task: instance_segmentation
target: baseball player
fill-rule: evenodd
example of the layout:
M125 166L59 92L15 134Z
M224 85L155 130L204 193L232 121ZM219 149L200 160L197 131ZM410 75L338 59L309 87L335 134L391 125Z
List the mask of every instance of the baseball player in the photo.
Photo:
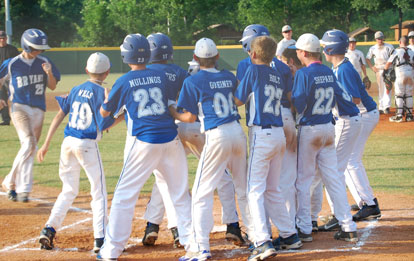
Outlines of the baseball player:
M396 80L394 85L395 89L395 102L397 109L395 115L389 118L389 122L402 122L404 110L406 110L405 120L409 122L413 121L413 101L414 71L413 67L414 65L414 51L407 47L408 41L408 36L402 36L399 42L400 47L396 49L394 53L390 57L384 67L384 71L388 70L391 66L395 66Z
M158 237L159 225L162 221L164 215L165 209L167 209L168 227L173 234L175 247L179 247L179 241L175 214L175 210L167 193L161 193L167 189L159 189L155 183L149 200L144 217L148 221L142 241L144 245L153 245L155 241ZM168 79L173 82L176 88L177 96L182 84L188 73L180 67L174 64L168 64L167 62L172 59L173 51L173 47L170 39L164 34L159 33L149 35L147 38L150 44L151 50L151 64L146 67L165 72ZM231 176L226 170L217 189L220 200L222 204L222 223L227 224L226 239L230 240L239 245L245 243L241 234L236 207L234 187ZM178 134L185 150L186 154L192 153L199 159L205 140L204 133L200 133L200 121L191 123L178 122ZM191 73L195 74L199 69L198 63L194 62L190 65Z
M297 175L296 167L297 157L297 153L296 149L297 145L295 124L292 113L290 109L291 105L290 98L292 87L292 76L290 68L285 64L276 58L274 57L269 66L279 72L284 83L282 86L284 89L281 101L281 110L283 122L283 127L286 139L286 150L283 158L279 189L282 195L284 195L289 214L293 223L295 223L296 211L296 194L295 183ZM246 27L243 32L243 36L240 41L245 52L249 53L251 41L257 37L265 35L268 36L270 35L268 30L265 26L257 24L253 24ZM246 71L251 64L251 59L248 57L238 63L236 76L239 82L243 79Z
M20 141L21 147L13 163L12 169L3 181L2 186L7 191L9 200L16 201L28 202L30 193L32 189L33 177L33 162L41 132L46 107L45 98L46 86L53 91L56 87L57 83L60 79L60 73L54 64L47 58L39 54L50 48L47 42L47 37L45 33L38 29L28 29L23 34L21 38L21 46L23 50L21 54L15 57L4 61L0 68L0 84L9 79L9 87L11 106L11 117Z
M377 44L371 47L368 52L366 57L368 66L375 72L376 76L377 83L379 90L379 110L380 114L389 114L391 105L391 98L392 92L387 90L382 76L383 74L384 67L387 61L391 55L394 51L394 47L390 44L384 42L384 34L380 31L375 32L375 37ZM374 59L375 67L371 62L372 57Z
M292 38L292 30L291 26L287 25L284 25L282 28L282 32L283 38L277 45L276 53L276 57L280 60L282 59L282 55L284 50L289 46L294 44L297 42L293 39Z
M365 80L368 76L367 77L366 66L366 60L364 54L359 50L355 49L357 40L353 37L349 37L349 47L345 55L349 60L359 74L361 78Z
M247 175L248 181L247 188L249 208L250 208L255 231L255 248L248 260L262 260L276 255L276 251L271 241L271 235L267 226L268 215L274 224L278 227L280 243L292 249L300 248L302 244L297 235L294 224L290 218L286 207L284 198L278 189L281 172L281 166L286 144L281 113L281 99L284 91L282 77L277 71L270 67L276 47L275 41L268 36L258 36L251 43L251 48L249 53L252 64L247 70L235 93L235 100L237 107L246 103L246 122L249 129L249 154Z
M410 31L408 35L409 41L408 49L409 47L413 52L414 50L414 31L411 31L411 33Z
M353 66L345 56L349 43L348 36L343 32L339 30L328 30L322 37L321 43L324 47L323 52L327 61L333 64L333 71L338 81L338 85L343 89L344 94L343 99L336 99L336 110L334 111L335 119L335 144L337 159L337 166L338 172L341 177L344 182L344 173L348 164L350 156L354 148L356 139L361 131L361 118L359 114L359 110L356 105L360 103L361 99L358 87L361 79ZM340 225L336 218L330 220L327 224L318 227L318 231L330 231ZM312 183L322 185L322 179L320 175L317 175ZM313 192L312 197L319 197L318 202L322 202L323 193L317 193ZM335 208L331 203L331 209ZM321 189L316 190L321 192ZM330 196L330 191L327 195ZM314 214L312 216L318 216Z
M169 108L175 118L183 122L194 122L198 116L201 126L201 132L205 132L206 140L200 158L192 192L192 222L193 228L190 245L185 256L181 257L180 260L205 260L211 257L209 239L209 234L213 226L213 193L228 167L232 174L238 201L244 223L247 229L249 238L253 237L251 218L246 196L246 137L238 121L240 117L234 102L233 93L237 86L237 80L231 72L225 70L219 71L214 67L219 56L215 43L211 39L202 38L195 44L194 58L200 65L200 71L196 74L189 77L185 80L178 100L177 107L183 108L185 112L179 113L174 107Z
M313 240L311 235L312 229L310 210L310 188L317 167L322 176L326 187L334 203L335 216L339 219L341 229L334 235L334 239L357 242L356 225L353 221L347 200L344 177L338 170L335 148L335 131L332 121L332 110L336 100L347 100L351 103L351 99L344 89L339 86L333 71L320 62L320 41L315 35L307 33L300 36L296 44L298 58L306 67L296 71L292 94L292 100L298 114L297 122L299 126L298 133L298 175L296 183L298 201L297 216L297 224L299 238L307 243Z
M176 96L170 82L166 79L165 72L145 68L150 58L150 46L148 40L140 34L131 34L126 36L123 43L120 47L123 62L129 65L132 70L117 79L106 101L101 108L101 114L105 117L112 116L121 110L125 109L129 134L135 137L132 145L128 144L128 153L117 185L114 194L104 243L97 257L99 260L116 259L120 256L130 235L135 205L142 187L156 168L159 172L154 172L157 184L161 179L167 184L169 194L177 213L177 226L180 237L180 244L187 247L190 234L191 220L190 216L191 210L191 201L188 189L188 171L184 149L177 135L176 125L168 110L168 103L174 103Z
M90 79L81 85L74 87L66 98L56 97L61 109L54 118L50 126L45 142L36 154L39 162L43 161L48 150L52 137L67 114L69 114L69 121L64 131L65 137L62 144L59 168L59 175L63 185L62 190L54 205L49 218L39 237L40 248L50 250L54 247L53 241L56 231L60 227L79 190L79 180L81 168L83 168L91 184L91 188L94 236L95 240L93 250L97 253L102 245L107 223L107 196L104 172L97 142L102 137L102 131L108 128L114 121L109 117L104 120L98 111L105 98L105 90L101 85L109 74L110 64L109 58L103 54L98 52L90 55L87 62L86 71Z

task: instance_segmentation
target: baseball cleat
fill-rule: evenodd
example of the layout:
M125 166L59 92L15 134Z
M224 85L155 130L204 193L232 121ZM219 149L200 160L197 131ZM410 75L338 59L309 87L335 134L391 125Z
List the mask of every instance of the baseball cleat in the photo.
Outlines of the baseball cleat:
M387 108L384 110L384 114L390 114L390 108Z
M290 249L295 250L301 248L303 244L299 238L297 234L294 234L286 238L284 238L279 236L279 237L272 241L272 243L276 250L286 249Z
M17 200L17 194L15 190L11 190L7 191L7 198L12 201L16 202Z
M53 244L53 240L55 236L56 232L54 228L52 227L46 227L42 229L39 239L39 243L41 244L41 249L52 250L54 246Z
M98 253L104 242L104 238L95 238L94 242L94 246L93 251L96 253Z
M401 115L395 115L389 118L390 123L391 122L395 122L399 123L403 121L403 116Z
M96 260L99 261L115 261L119 259L116 258L104 258L100 256L102 255L98 254L96 257Z
M407 113L406 118L405 117L406 122L412 122L414 119L413 120L413 115L411 113Z
M312 232L318 232L318 225L317 221L312 221Z
M242 236L239 224L238 222L234 222L234 223L227 224L226 236L225 237L227 241L229 241L233 242L234 245L241 246L245 244L245 241Z
M178 231L177 227L174 227L170 229L173 236L174 241L173 246L175 248L179 248L184 247L180 244Z
M354 216L353 214L353 221L357 221L368 220L377 219L381 217L381 213L376 197L374 200L375 205L369 206L365 204L363 206Z
M339 223L335 216L331 216L326 224L323 225L318 227L318 231L320 231L324 232L338 230L340 228Z
M252 253L248 258L249 261L252 260L264 260L268 258L273 257L277 255L277 253L274 247L273 246L271 241L268 241L253 249Z
M186 255L179 258L179 261L201 261L209 259L211 259L211 252L208 250L202 250L204 251L196 252L189 252L191 251L186 252Z
M351 210L354 211L359 211L360 209L358 205L359 204L354 204L350 206Z
M342 229L339 230L339 231L335 233L334 238L338 240L343 240L349 242L357 242L358 240L357 232L356 231L348 232L342 231Z
M311 234L309 234L303 233L298 227L297 231L298 229L298 236L302 243L303 242L312 242L313 240L313 238Z
M29 201L29 194L28 192L25 192L21 193L17 193L17 201L21 202L26 203Z
M158 239L159 225L148 222L146 227L144 236L142 240L143 245L146 246L152 246L154 245L156 240Z

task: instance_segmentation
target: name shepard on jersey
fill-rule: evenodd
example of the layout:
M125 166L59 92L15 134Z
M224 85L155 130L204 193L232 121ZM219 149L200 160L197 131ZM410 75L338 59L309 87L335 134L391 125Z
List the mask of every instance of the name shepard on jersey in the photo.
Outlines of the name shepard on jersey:
M17 85L18 89L19 88L26 86L30 84L34 84L38 83L43 82L43 74L39 74L37 75L19 76L16 77Z
M321 84L330 82L334 82L334 78L333 75L321 75L323 76L318 76L314 77L315 84Z
M146 76L148 77L135 78L131 80L129 80L130 87L134 87L143 85L154 84L160 84L161 82L161 77L157 76Z
M233 84L231 80L225 80L221 81L209 82L209 85L211 89L215 89L228 88L233 88Z

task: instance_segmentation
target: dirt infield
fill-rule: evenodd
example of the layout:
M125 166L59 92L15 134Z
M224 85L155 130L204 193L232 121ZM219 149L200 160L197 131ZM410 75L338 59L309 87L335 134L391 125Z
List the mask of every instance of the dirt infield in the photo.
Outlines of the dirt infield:
M86 193L80 193L66 218L62 228L58 231L54 251L40 250L37 238L49 215L60 189L56 189L35 185L29 203L15 203L7 200L4 192L0 192L0 260L95 260L95 255L92 251L93 244L92 215L90 209L90 196ZM377 221L362 222L358 223L358 235L360 239L358 243L354 244L333 239L333 232L321 232L313 234L314 239L313 243L306 243L299 251L280 251L274 260L401 260L414 260L414 196L382 193L376 193L382 212L382 218ZM141 196L136 206L132 234L125 251L119 260L173 260L185 254L183 249L173 249L172 244L172 237L166 226L166 220L160 227L159 237L154 247L145 247L140 243L145 227L145 222L142 217L150 195L146 194ZM246 260L249 254L248 248L235 246L225 240L224 230L225 226L220 225L220 205L216 196L214 204L215 232L211 236L211 241L213 260ZM388 124L388 115L381 115L381 120L374 133L384 132L390 135L403 135L409 130L414 128L414 123ZM48 110L57 110L57 103L48 102ZM325 200L321 215L330 214ZM51 97L57 95L54 93L47 97L49 101ZM278 235L276 229L273 235Z

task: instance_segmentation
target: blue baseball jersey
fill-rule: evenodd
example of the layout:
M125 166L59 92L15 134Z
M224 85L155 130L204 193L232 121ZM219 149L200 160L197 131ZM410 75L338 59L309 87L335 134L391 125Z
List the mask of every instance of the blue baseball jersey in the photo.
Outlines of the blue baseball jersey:
M247 126L251 126L255 125L260 126L272 126L283 127L283 122L281 116L281 99L284 91L282 77L277 71L270 67L265 65L258 65L252 64L247 69L245 75L241 81L234 95L241 101L246 104L246 122Z
M88 81L80 85L74 87L66 98L60 97L56 97L57 100L61 109L65 114L69 114L69 120L64 132L65 137L70 136L82 139L100 139L102 131L113 125L114 119L110 117L103 118L100 113L100 108L103 103L105 98L104 89L103 87L93 82Z
M175 95L171 82L167 80L164 72L146 68L145 70L136 70L130 71L116 80L109 95L107 103L102 104L103 109L114 114L125 108L126 112L127 120L128 133L136 137L142 141L155 144L165 143L174 139L177 135L177 127L168 109L168 100L175 100Z
M344 99L343 96L348 99L351 97L339 86L335 76L330 68L320 63L315 62L306 67L301 68L296 72L292 92L292 102L299 114L298 121L299 125L312 125L325 124L331 122L333 118L332 109L334 106L337 99Z
M283 85L285 89L284 90L282 98L281 103L283 107L289 108L292 106L291 105L287 97L287 94L292 91L293 81L292 75L289 67L285 64L276 58L273 58L272 63L271 61L270 66L276 70L281 76L284 83ZM248 67L252 64L251 59L248 57L239 62L237 69L236 76L239 81L241 81L245 74Z
M173 86L173 90L177 98L182 86L182 85L185 79L189 76L188 72L179 66L175 64L151 64L147 66L147 68L162 71L165 73L167 80L169 80L170 81L172 86Z
M202 70L195 74L187 78L184 82L183 87L180 93L177 106L182 108L198 116L201 124L201 131L203 132L226 123L241 119L235 106L233 93L237 87L237 81L234 75L230 72L226 70L219 71L215 69L210 69L208 70Z
M351 97L346 97L342 99L343 96L338 97L337 100L336 106L339 116L354 116L358 114L359 110L356 105L352 101L352 97L359 98L361 97L359 93L358 83L362 81L358 73L346 57L336 68L333 68L333 71L338 81L338 85Z
M52 73L58 82L60 79L60 73L56 66L46 57L38 55L37 57L31 60L26 60L21 54L15 57L5 60L0 67L0 78L8 76L10 80L9 84L10 96L10 100L14 103L19 103L42 109L44 111L46 110L45 95L47 86L48 78L42 67L42 63L50 63L52 67Z

